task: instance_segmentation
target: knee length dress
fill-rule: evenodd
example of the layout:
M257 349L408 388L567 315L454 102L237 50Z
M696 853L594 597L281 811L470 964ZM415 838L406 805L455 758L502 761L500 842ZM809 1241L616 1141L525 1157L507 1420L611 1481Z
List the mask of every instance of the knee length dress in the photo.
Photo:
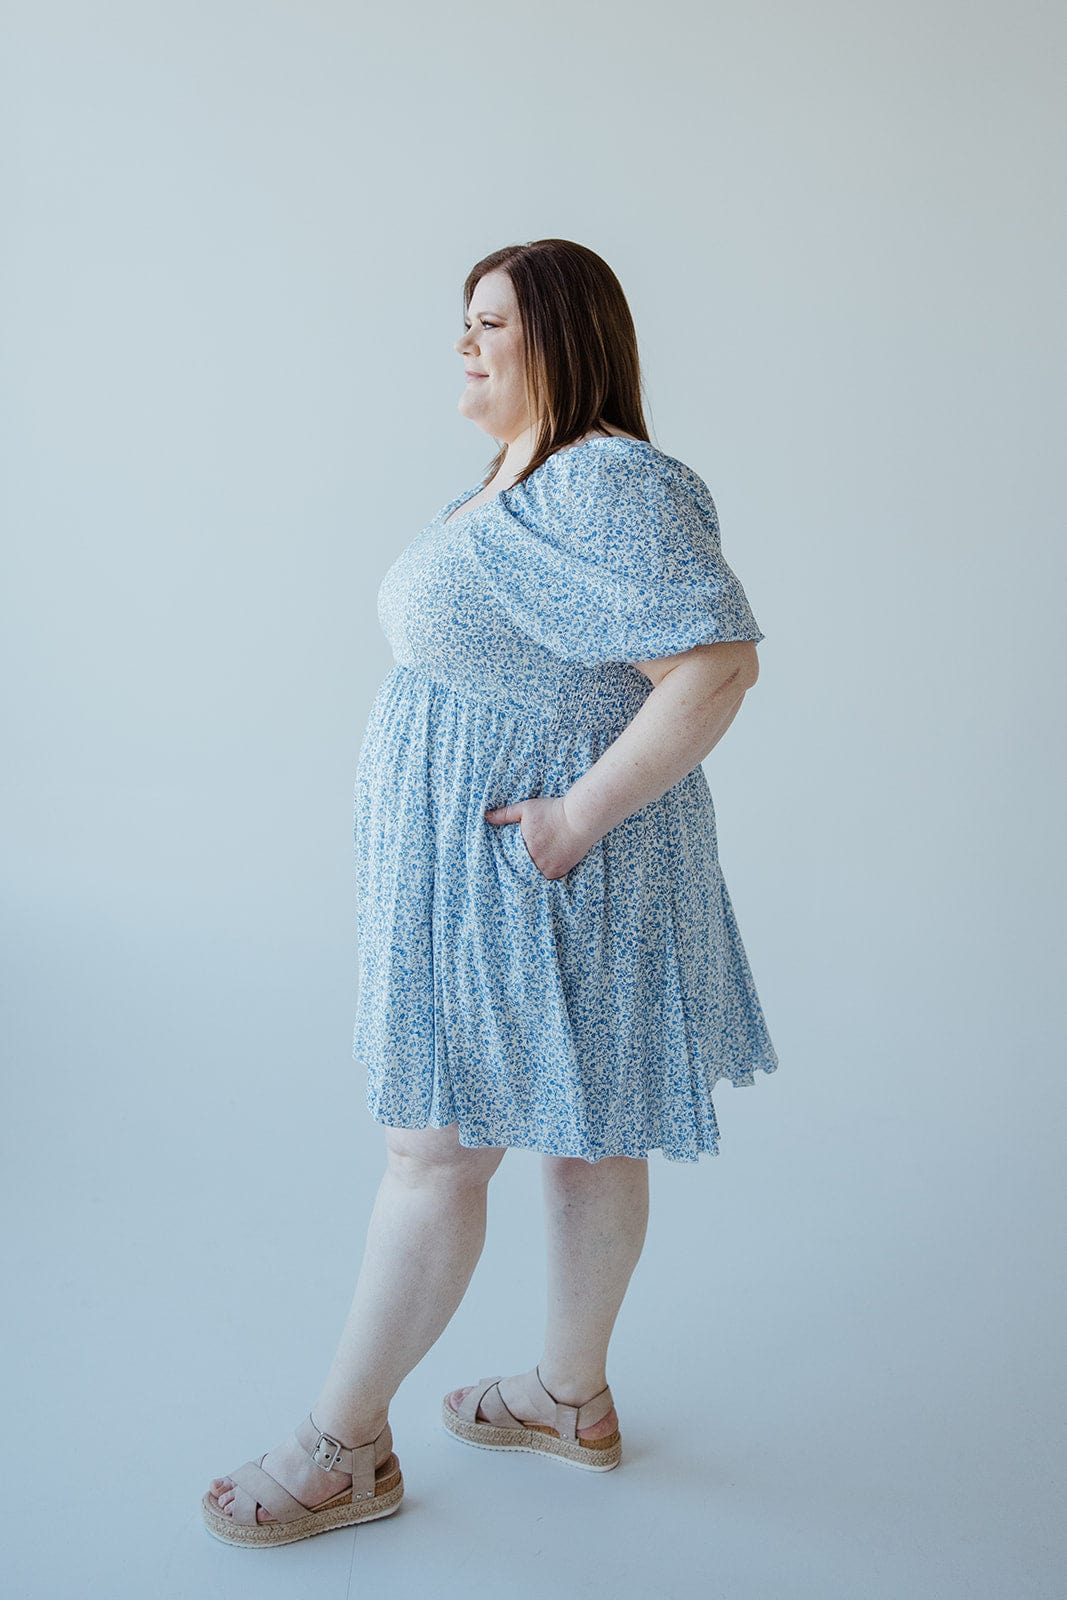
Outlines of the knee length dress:
M378 588L378 616L395 658L371 706L357 761L354 807L359 972L352 1054L366 1068L365 1101L375 1121L403 1128L456 1125L466 1147L521 1147L594 1161L613 1154L687 1161L718 1152L719 1134L711 1093L718 1079L746 1086L778 1066L718 858L715 810L702 766L607 832L564 877L548 880L533 862L517 824L492 824L484 812L527 797L563 795L615 740L654 691L634 664L718 640L763 639L743 590L721 553L717 514L708 488L695 471L646 442L609 435L558 450L521 483L446 521L483 487L479 482L442 508L392 563Z

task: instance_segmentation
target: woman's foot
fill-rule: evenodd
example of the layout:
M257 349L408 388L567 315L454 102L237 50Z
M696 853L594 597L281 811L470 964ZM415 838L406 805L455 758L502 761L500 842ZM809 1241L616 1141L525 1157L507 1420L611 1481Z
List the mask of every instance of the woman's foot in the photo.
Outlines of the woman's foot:
M504 1404L520 1421L535 1426L544 1426L539 1421L524 1414L524 1403L521 1397L521 1389L516 1389L515 1377L499 1379L499 1392ZM613 1405L604 1418L589 1427L583 1427L576 1430L578 1439L597 1440L614 1433L620 1427L616 1411ZM592 1397L588 1395L579 1396L575 1389L565 1387L550 1390L555 1399L565 1404L583 1405ZM447 1397L447 1402L452 1410L457 1411L463 1399L473 1386L468 1386L452 1391ZM476 1414L476 1420L489 1421L480 1405Z
M263 1469L276 1479L286 1490L310 1510L314 1509L348 1489L352 1482L351 1475L336 1468L326 1469L317 1465L295 1438L291 1437L281 1445L269 1451L261 1463ZM231 1517L235 1488L229 1476L213 1479L209 1491L216 1496L219 1512ZM371 1422L369 1431L362 1429L359 1443L376 1438L384 1428L387 1418ZM392 1447L388 1434L381 1442L375 1454L375 1463L378 1467L389 1457ZM258 1506L257 1522L274 1520L264 1507ZM354 1448L342 1434L333 1434L346 1448ZM314 1423L321 1428L321 1420L316 1415Z

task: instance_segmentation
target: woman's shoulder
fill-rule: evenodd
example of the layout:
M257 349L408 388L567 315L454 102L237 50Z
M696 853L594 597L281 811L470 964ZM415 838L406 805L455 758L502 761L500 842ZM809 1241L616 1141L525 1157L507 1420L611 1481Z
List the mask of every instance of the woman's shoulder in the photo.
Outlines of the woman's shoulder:
M690 465L648 441L622 434L597 436L556 451L545 463L544 488L546 499L570 501L588 514L607 512L615 526L653 523L682 518L718 523L714 503L706 482ZM527 481L533 486L537 472Z
M695 487L703 482L695 470L682 460L669 454L651 442L625 434L591 436L576 444L563 447L548 458L545 465L556 464L562 474L577 485L587 482L618 483L660 481Z

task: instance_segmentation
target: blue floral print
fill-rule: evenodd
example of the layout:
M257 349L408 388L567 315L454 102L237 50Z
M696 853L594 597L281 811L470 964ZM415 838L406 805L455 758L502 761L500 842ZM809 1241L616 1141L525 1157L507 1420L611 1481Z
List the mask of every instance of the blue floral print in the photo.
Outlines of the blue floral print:
M456 1124L464 1147L521 1147L594 1161L614 1154L692 1162L720 1146L711 1090L719 1079L746 1086L778 1066L718 859L715 808L702 766L613 828L561 879L546 879L527 850L518 824L490 824L484 812L526 797L563 795L619 735L653 689L634 664L717 640L763 639L740 583L722 556L716 508L698 473L646 441L606 435L558 450L521 483L464 512L481 482L448 503L396 558L379 585L378 617L395 659L372 704L357 761L354 801L359 980L352 1054L366 1068L366 1104L376 1121L405 1128Z

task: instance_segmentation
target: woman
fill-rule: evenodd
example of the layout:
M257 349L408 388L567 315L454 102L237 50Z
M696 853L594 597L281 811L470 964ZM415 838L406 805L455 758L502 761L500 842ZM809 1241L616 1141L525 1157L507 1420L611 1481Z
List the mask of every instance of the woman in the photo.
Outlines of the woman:
M474 266L464 287L465 329L455 345L467 371L460 411L502 444L484 480L443 507L384 575L378 613L397 660L373 703L360 751L354 800L361 975L352 1053L367 1066L366 1105L385 1130L387 1156L348 1322L312 1412L283 1444L213 1484L202 1502L209 1530L234 1544L282 1543L392 1513L404 1492L387 1413L393 1394L452 1319L484 1246L487 1184L509 1145L541 1151L547 1224L550 1313L541 1361L524 1375L482 1379L445 1397L441 1420L457 1438L488 1447L534 1449L575 1465L605 1471L621 1459L619 1423L606 1377L607 1344L647 1232L649 1149L689 1162L719 1146L711 1089L720 1076L740 1085L778 1067L718 862L714 807L700 763L725 732L757 675L758 628L740 584L721 555L715 506L701 478L647 440L634 326L618 280L598 255L571 241L549 239L499 250Z

